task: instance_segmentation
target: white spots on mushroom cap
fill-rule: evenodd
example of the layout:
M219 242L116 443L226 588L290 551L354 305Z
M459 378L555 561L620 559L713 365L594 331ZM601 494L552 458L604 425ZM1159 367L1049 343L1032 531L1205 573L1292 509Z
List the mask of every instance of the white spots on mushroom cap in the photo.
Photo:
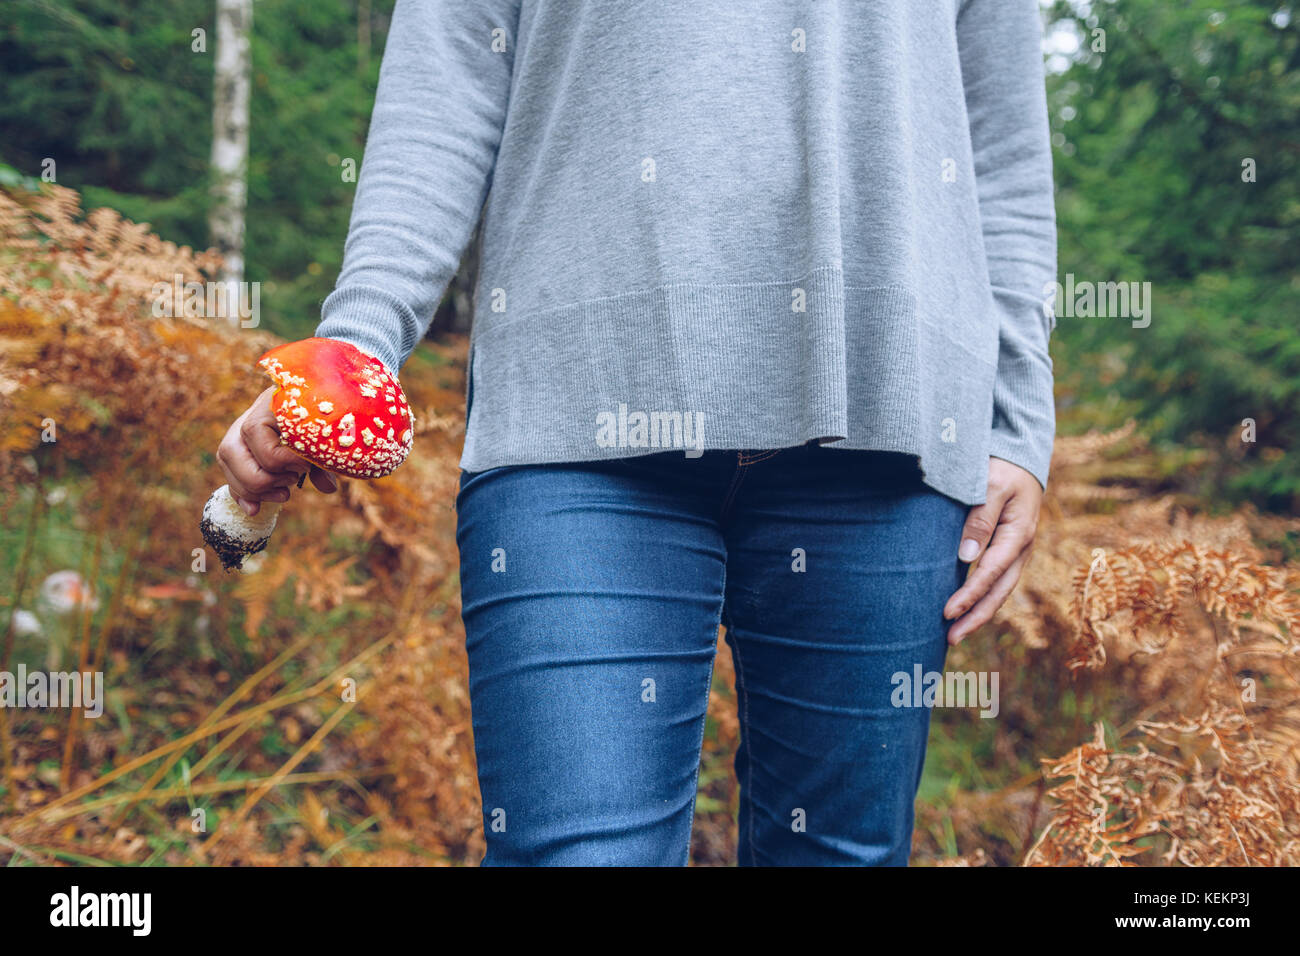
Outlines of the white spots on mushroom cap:
M387 418L376 417L369 406L353 409L373 422L373 426L364 428L360 436L365 448L357 445L357 423L355 413L349 412L333 422L312 414L313 405L321 416L332 416L342 403L345 409L349 403L345 394L326 397L313 393L314 386L307 380L312 376L295 375L286 369L281 358L271 357L258 362L282 389L277 401L277 422L282 434L282 443L294 448L314 463L354 477L379 477L389 474L403 462L411 451L415 418L398 381L378 360L372 359L361 367L351 382L360 398L374 400L382 393L382 410L387 412ZM400 431L400 440L394 437Z

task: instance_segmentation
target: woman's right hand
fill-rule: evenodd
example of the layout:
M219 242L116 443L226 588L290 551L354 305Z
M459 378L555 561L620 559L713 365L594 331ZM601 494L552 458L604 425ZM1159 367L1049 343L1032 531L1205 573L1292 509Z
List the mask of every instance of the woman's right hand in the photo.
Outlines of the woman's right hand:
M282 443L271 404L271 397L275 390L273 386L266 389L230 427L217 450L217 459L225 474L232 496L244 511L251 516L257 513L263 501L283 503L289 499L291 487L299 482L303 474L309 474L313 484L320 492L333 493L339 488L334 475L306 461Z

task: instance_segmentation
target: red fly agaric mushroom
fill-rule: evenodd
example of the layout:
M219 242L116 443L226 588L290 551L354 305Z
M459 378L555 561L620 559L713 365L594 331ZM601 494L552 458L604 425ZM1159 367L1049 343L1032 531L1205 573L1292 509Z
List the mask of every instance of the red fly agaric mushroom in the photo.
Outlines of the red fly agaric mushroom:
M313 465L338 474L365 479L382 477L394 471L408 456L413 442L414 418L398 381L378 359L343 341L316 337L280 345L263 355L257 363L278 385L270 400L282 443ZM205 508L201 527L206 541L213 547L227 570L243 566L244 558L264 549L274 527L279 503L263 502L258 514L250 518L234 501L226 485L213 493Z

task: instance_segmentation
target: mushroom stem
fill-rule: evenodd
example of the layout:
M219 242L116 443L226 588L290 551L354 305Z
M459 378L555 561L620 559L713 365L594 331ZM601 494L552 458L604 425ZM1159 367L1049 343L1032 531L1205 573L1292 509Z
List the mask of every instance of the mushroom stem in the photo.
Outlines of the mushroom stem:
M200 528L206 542L217 554L225 570L244 569L245 559L265 548L273 530L282 505L277 502L263 502L257 514L250 516L243 511L232 496L228 485L223 485L212 494L204 506Z

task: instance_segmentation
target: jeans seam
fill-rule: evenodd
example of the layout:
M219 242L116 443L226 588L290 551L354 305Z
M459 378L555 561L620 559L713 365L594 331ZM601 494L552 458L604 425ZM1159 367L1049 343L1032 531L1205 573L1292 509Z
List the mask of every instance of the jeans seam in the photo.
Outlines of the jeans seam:
M736 470L724 496L719 513L719 522L724 519L728 510L745 475L746 465L743 452L738 452L738 458Z
M745 452L740 452L741 457L740 464L747 466L768 460L785 449L779 448L762 451L758 451L753 456Z
M745 680L739 636L728 621L727 628L734 651L738 684L737 691L741 729L741 747L746 751L746 780L741 783L743 798L748 805L748 826L746 835L738 834L738 838L747 837L751 860L756 861L756 848L754 836L753 769L754 762L748 712L748 690Z
M706 682L704 711L701 719L696 751L696 759L691 788L691 799L684 865L689 865L696 802L698 795L698 783L703 754L702 749L707 723L708 711L711 695L717 648L717 636L718 628L721 624L725 599L726 566L724 560L722 588L715 623L712 630L712 654L710 661L708 677Z

